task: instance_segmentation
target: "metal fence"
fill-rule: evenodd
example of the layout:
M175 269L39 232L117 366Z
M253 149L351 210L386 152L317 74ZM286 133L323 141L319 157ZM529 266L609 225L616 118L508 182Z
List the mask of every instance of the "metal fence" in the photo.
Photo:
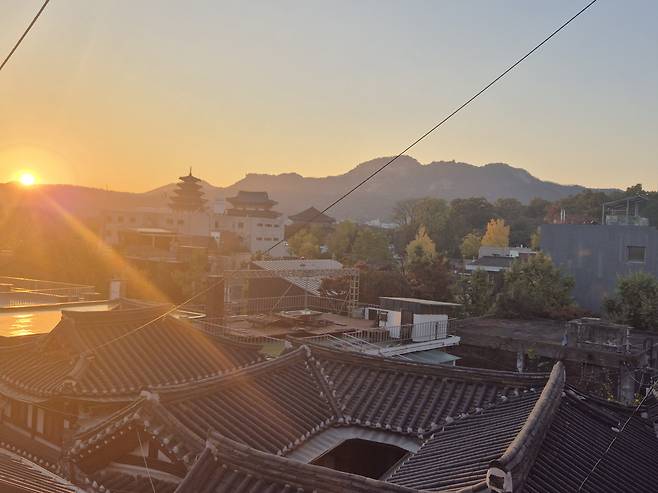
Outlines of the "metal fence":
M72 301L77 301L95 293L95 286L42 280L5 276L0 276L0 306L26 306L38 304L51 304Z
M225 304L225 308L227 315L246 315L284 311L307 309L346 315L350 315L348 307L347 300L311 295L292 295L294 296L253 298L230 301Z
M446 339L448 335L448 320L441 320L379 328L363 329L336 335L324 335L305 337L300 340L312 343L326 345L333 347L350 350L366 351L387 346L408 344Z

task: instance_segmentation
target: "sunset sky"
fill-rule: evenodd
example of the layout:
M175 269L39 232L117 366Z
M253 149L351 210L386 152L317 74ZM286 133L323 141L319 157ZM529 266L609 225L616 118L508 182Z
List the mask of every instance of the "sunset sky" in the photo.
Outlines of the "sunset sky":
M587 3L583 1L294 1L275 1L53 0L22 46L0 75L0 181L10 180L30 168L42 182L76 184L131 191L145 191L175 180L192 165L196 174L216 185L229 185L250 172L272 173L297 172L308 177L342 173L368 159L397 153ZM477 164L504 162L523 167L538 177L564 183L624 187L641 181L649 190L658 188L658 1L601 1L496 87L410 153L421 162L453 159ZM43 0L0 0L0 56L4 58Z

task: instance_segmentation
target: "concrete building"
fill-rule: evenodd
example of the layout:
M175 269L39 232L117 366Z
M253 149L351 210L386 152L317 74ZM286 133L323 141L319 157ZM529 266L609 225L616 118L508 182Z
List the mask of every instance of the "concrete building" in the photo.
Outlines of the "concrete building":
M541 227L541 250L550 256L554 263L575 279L574 297L579 305L595 313L600 313L605 298L614 294L618 279L634 272L642 271L658 276L658 230L650 226L638 216L627 216L603 213L604 224L548 224ZM627 209L637 214L637 205L641 198L628 199Z
M237 195L226 199L230 205L223 214L215 215L215 229L233 232L241 238L244 244L252 253L269 251L270 255L274 257L287 255L287 247L283 240L286 219L283 214L273 209L277 202L269 198L267 192L257 192L239 191Z

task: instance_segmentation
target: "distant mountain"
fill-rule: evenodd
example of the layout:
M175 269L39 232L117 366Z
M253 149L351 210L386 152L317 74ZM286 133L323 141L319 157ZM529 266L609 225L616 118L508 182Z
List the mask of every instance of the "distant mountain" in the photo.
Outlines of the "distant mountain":
M585 187L574 185L562 185L535 178L525 170L502 163L493 163L482 166L475 166L467 163L438 161L425 165L408 156L403 156L330 211L331 215L339 219L348 218L358 220L387 219L395 203L401 200L425 197L435 197L450 200L455 198L484 197L491 201L501 198L515 198L525 203L536 197L554 201L582 191ZM287 214L299 212L312 204L321 210L388 161L390 157L382 157L360 164L345 174L320 178L306 178L294 172L276 175L262 174L248 174L245 178L226 188L216 188L206 184L205 191L210 200L230 196L239 190L254 191L266 190L272 199L279 201L278 209ZM162 195L170 193L175 185L171 184L148 193Z
M467 163L439 161L424 165L409 156L403 156L334 208L328 213L338 219L371 220L388 218L395 203L401 200L426 197L442 198L449 201L455 198L484 197L491 201L501 198L515 198L525 203L535 197L556 200L582 191L585 187L574 185L562 185L535 178L525 170L502 163L493 163L482 166L475 166ZM267 191L272 199L279 202L277 209L286 214L293 214L312 206L322 209L388 161L389 157L382 157L360 164L348 172L340 175L321 178L308 178L292 172L276 175L248 173L243 179L228 187L217 187L202 181L203 191L211 204L221 198L229 197L239 190L252 191ZM128 193L65 185L51 185L39 187L40 192L76 215L91 216L105 209L141 206L160 207L166 205L176 183L172 183L144 193ZM7 203L6 193L15 187L5 185L0 187L0 203Z

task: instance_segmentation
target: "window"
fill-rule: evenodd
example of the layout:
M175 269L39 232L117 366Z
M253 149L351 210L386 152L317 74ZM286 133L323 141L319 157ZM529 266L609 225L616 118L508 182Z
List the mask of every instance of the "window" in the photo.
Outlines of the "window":
M645 262L645 246L627 246L627 260L630 262Z
M263 223L258 223L257 225L258 227L262 227L263 225Z
M244 228L244 224L243 222L239 222L238 224L238 228L240 229Z
M184 224L184 220L180 219L177 222L178 225L182 225Z
M272 227L272 224L268 224L270 223L266 224L266 227Z
M135 223L135 217L130 217L129 220L131 223Z
M264 239L261 237L257 237L256 239L257 241L261 241Z
M124 220L123 216L118 216L118 218L117 218L119 223L123 223L124 221Z

